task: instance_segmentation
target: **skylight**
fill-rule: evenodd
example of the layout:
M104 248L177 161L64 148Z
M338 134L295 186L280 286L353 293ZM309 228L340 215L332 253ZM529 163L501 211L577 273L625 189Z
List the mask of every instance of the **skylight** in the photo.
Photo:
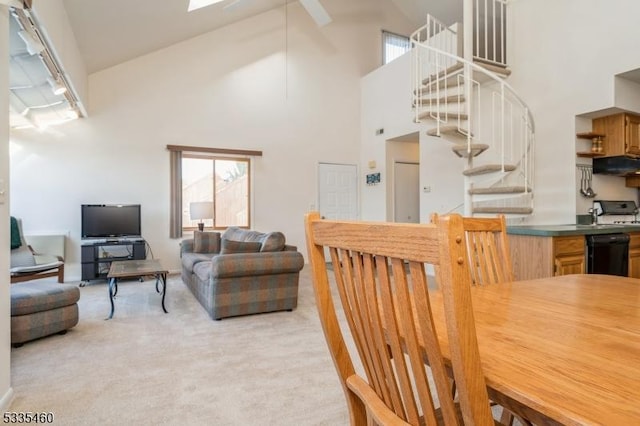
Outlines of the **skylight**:
M225 0L190 0L189 3L188 10L189 12L195 10L224 1Z

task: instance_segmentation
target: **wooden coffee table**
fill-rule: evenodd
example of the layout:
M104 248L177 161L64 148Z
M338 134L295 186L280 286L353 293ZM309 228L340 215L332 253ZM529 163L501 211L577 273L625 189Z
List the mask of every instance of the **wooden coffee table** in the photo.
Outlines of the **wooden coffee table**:
M114 312L114 298L117 293L117 283L119 278L140 278L144 276L154 276L156 279L155 287L157 292L162 294L161 305L164 312L168 313L165 307L166 279L168 271L161 266L159 260L155 259L149 259L145 260L134 260L116 261L112 262L107 276L109 283L108 287L111 306L111 310L108 319L112 319Z

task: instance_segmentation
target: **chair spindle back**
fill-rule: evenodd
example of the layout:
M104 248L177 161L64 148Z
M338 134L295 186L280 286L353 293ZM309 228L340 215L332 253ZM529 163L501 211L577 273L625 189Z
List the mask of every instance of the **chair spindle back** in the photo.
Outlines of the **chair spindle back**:
M317 305L325 336L348 403L352 425L376 424L447 425L494 425L479 357L471 304L470 279L461 216L453 215L442 218L437 225L323 221L317 213L309 213L305 219L307 241ZM367 379L356 374L337 316L324 255L324 248L329 248L339 300ZM429 294L425 264L434 265L442 297L436 300L444 306L437 311L445 320L434 321L433 301ZM443 350L448 350L457 387L463 420L457 416ZM433 390L429 385L429 366L435 385ZM441 346L443 334L447 336L448 348Z

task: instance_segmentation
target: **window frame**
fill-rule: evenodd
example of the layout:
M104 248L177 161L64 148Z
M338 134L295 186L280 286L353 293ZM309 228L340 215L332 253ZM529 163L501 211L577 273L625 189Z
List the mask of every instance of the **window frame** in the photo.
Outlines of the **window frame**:
M214 213L213 226L208 229L219 230L225 230L230 226L234 226L245 229L251 229L252 209L252 204L251 199L253 198L252 189L252 163L250 157L245 157L218 155L201 152L184 152L182 155L182 160L190 158L195 159L211 160L213 168L213 192L214 212L216 207L217 202L215 198L216 190L215 167L215 160L246 162L247 164L247 225L238 225L216 226L216 215ZM198 230L198 226L185 226L183 223L182 228L182 232L192 232ZM183 173L184 169L181 170Z
M169 237L173 239L183 238L182 215L182 158L183 154L192 153L203 153L234 156L238 156L254 158L260 158L263 154L262 150L239 149L195 146L167 144L166 148L169 153L170 189L169 222ZM250 194L250 199L254 198L255 194Z

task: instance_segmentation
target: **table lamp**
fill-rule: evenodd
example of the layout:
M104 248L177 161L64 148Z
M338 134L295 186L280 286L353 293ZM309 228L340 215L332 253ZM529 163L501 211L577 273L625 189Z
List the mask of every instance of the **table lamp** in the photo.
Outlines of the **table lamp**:
M204 225L203 221L206 219L214 219L214 206L212 201L206 201L204 202L194 202L190 203L190 220L199 220L198 227L199 231L204 231Z

